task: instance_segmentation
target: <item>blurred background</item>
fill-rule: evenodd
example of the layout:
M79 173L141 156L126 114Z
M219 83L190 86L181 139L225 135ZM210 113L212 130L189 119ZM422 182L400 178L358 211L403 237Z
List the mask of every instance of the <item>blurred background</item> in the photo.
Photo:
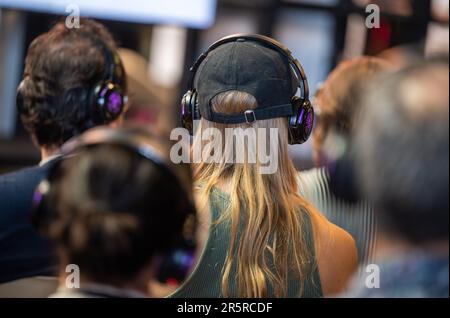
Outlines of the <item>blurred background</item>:
M381 56L392 61L400 66L423 56L448 52L449 40L449 0L248 0L94 0L0 0L0 173L35 164L39 161L39 154L21 125L15 109L15 94L23 69L23 60L28 46L34 38L71 13L65 11L69 4L78 5L81 15L96 18L108 27L117 40L129 79L131 107L127 120L131 122L147 123L166 133L179 124L179 102L186 88L187 71L198 55L212 43L223 36L235 33L259 33L273 37L287 45L305 68L313 94L338 62L364 54ZM312 166L310 144L290 148L297 168L304 169ZM381 9L380 27L369 29L365 24L367 15L366 8L368 4L377 4Z

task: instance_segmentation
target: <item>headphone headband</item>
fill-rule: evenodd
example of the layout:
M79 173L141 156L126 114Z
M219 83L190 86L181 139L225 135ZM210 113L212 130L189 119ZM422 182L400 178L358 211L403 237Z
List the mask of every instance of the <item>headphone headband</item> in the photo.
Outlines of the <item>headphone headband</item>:
M243 34L239 33L225 37L215 42L204 52L199 56L190 69L190 76L188 82L188 89L193 91L195 77L197 70L201 64L212 51L226 43L236 42L240 40L247 40L259 43L275 50L284 56L288 60L291 67L302 85L303 90L303 94L302 98L306 100L309 99L309 87L305 71L298 60L294 58L290 50L280 42L267 36L256 34Z
M122 114L126 103L127 103L127 97L125 94L124 87L126 84L126 74L120 57L114 48L96 35L88 34L86 35L91 38L92 42L96 43L101 50L104 60L104 67L105 69L102 77L98 83L96 83L92 90L91 97L92 102L100 109L103 121L108 122L114 121L116 119Z
M106 82L111 82L119 86L123 85L124 80L126 80L124 69L121 59L116 50L96 34L84 33L93 43L96 43L101 50L104 59L105 67L102 78L99 80Z

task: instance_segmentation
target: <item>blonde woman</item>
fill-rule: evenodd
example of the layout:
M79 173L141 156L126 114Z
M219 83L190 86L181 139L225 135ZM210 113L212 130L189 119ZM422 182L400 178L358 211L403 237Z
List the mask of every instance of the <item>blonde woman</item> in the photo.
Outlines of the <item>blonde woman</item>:
M269 38L256 35L235 35L216 42L193 66L189 91L182 102L182 114L185 127L192 128L192 120L199 119L199 127L195 130L192 153L197 200L201 222L199 237L204 241L203 250L197 266L186 282L171 297L319 297L340 292L355 269L357 257L355 243L350 235L330 223L298 194L296 178L297 172L288 156L288 142L300 143L306 140L311 130L313 115L311 107L306 103L307 83L300 65L281 44ZM299 86L304 96L293 98Z

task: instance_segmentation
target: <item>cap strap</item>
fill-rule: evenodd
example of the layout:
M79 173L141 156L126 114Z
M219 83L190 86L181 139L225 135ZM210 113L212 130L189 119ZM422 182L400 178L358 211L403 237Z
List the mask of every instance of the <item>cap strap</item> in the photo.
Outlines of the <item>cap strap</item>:
M206 114L202 114L203 117L208 120L213 122L226 124L230 124L251 123L257 120L262 120L283 117L289 116L293 114L292 104L284 104L265 108L259 108L252 110L248 110L241 114L232 115L228 114L218 113L211 111L211 117L207 116Z

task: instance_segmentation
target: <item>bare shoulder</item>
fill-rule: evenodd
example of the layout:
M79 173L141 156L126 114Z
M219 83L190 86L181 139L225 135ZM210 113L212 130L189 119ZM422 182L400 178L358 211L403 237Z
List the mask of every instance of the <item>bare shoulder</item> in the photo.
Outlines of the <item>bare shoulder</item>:
M311 217L314 228L315 245L317 261L321 278L322 288L325 295L334 295L343 291L352 275L357 271L357 251L355 242L352 236L347 232L341 228L333 224L320 214L316 209L311 208Z

